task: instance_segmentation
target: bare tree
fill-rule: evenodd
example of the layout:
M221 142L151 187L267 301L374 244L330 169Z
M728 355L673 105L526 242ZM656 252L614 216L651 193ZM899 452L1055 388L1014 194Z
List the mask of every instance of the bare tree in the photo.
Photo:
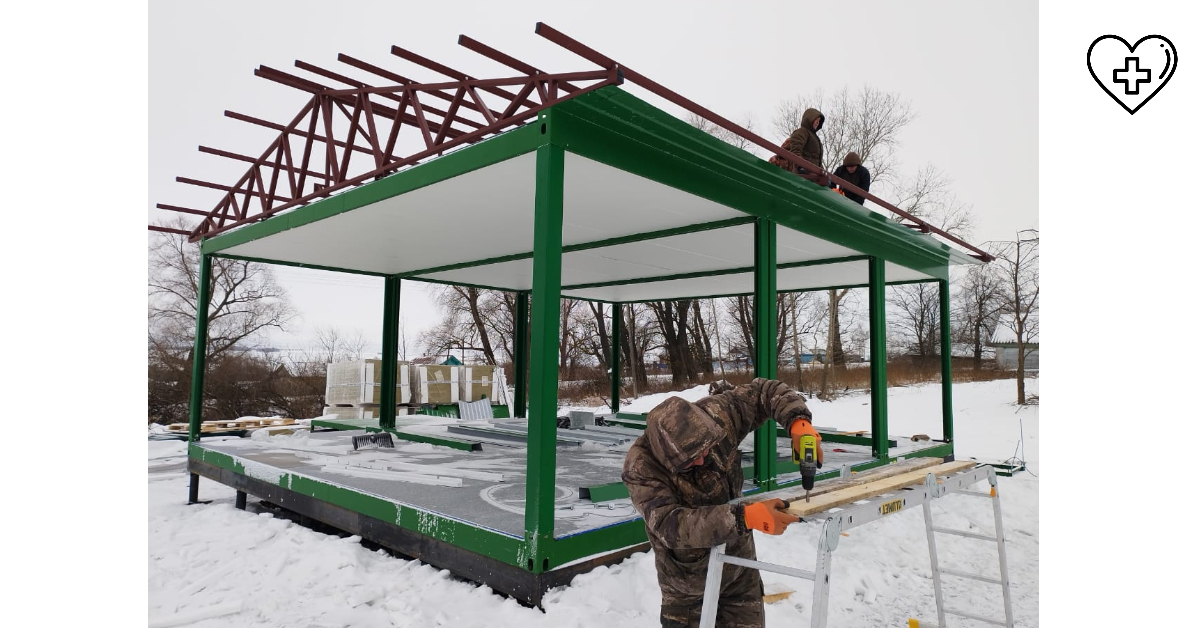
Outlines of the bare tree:
M1003 295L1004 285L993 264L972 265L963 278L957 295L953 321L955 328L953 334L956 342L970 345L973 350L973 367L977 370L981 369L983 347L995 331L998 317L1004 305Z
M1027 401L1024 382L1026 357L1032 352L1030 340L1038 335L1038 313L1040 288L1039 273L1039 235L1036 229L1028 229L1017 233L1016 241L989 243L1005 282L1004 309L1005 315L1000 321L1014 332L1017 346L1017 403L1024 405Z
M169 422L183 419L186 415L191 380L199 288L200 249L183 235L159 233L153 235L149 253L148 284L149 410L151 418ZM220 411L220 395L212 395L226 379L237 381L234 373L249 362L236 354L238 350L248 348L269 328L283 330L294 316L285 292L276 282L269 266L260 263L215 258L209 279L208 334L205 344L206 363L212 376L206 379L206 412ZM176 220L171 226L182 229L187 227L183 220ZM227 403L224 412L237 409ZM236 392L233 383L228 390Z
M897 205L914 215L948 232L954 232L965 237L973 230L974 218L971 206L962 202L950 192L951 182L946 175L931 165L921 168L913 179L908 180L901 186L902 192ZM923 361L940 355L940 295L938 286L931 282L893 286L889 291L888 301L897 311L897 328L902 334L907 350Z
M932 165L928 164L919 170L913 178L905 180L896 188L897 198L896 205L907 212L922 219L944 231L968 238L974 226L974 218L971 206L961 201L951 191L952 182L947 175Z
M940 313L939 286L931 281L922 283L894 286L889 292L887 301L894 307L896 316L890 317L905 340L904 344L909 352L923 361L940 355Z

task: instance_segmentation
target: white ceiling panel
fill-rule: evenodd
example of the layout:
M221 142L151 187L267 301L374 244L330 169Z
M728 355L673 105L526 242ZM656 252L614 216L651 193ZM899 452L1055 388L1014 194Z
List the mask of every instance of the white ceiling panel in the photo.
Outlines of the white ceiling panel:
M390 274L532 251L532 234L535 154L529 153L362 207L222 251L228 254Z
M747 215L725 206L575 154L567 151L565 164L563 244L575 244L732 218L743 217Z

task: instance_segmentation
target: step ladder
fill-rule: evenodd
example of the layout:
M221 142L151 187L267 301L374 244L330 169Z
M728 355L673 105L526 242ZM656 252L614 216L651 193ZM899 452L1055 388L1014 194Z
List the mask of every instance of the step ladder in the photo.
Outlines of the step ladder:
M714 628L720 593L723 565L730 564L814 581L811 627L826 628L827 621L832 553L836 548L843 532L919 505L923 509L939 628L947 628L946 615L953 615L980 622L1013 628L1013 618L996 469L989 465L981 465L940 478L931 473L926 476L925 481L843 507L804 517L807 521L825 520L818 541L816 569L812 571L726 555L724 543L710 552L700 623L700 628ZM999 559L1000 579L941 567L937 557L935 534L948 534L995 543ZM993 505L995 524L995 536L934 526L930 503L951 493L990 499ZM1001 586L1005 617L1002 621L945 606L942 589L942 576L970 579ZM985 480L992 487L989 492L971 491L968 487ZM765 493L754 498L765 499L771 497L773 493ZM788 494L793 495L796 487L791 487Z

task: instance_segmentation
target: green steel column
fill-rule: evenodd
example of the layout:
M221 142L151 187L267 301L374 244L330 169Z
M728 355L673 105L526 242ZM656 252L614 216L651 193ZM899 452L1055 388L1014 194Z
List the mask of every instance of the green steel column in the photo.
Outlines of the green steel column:
M193 366L190 395L189 418L189 441L199 441L200 426L202 419L202 413L208 329L208 313L211 295L212 258L208 255L202 255L199 272L196 324L193 353Z
M869 288L869 308L871 409L872 454L877 458L886 458L888 454L888 443L886 353L885 276L885 261L877 257L870 257L868 262Z
M384 290L384 309L381 386L380 405L380 428L394 428L396 419L396 395L399 334L400 295L401 279L397 277L385 277Z
M943 439L947 442L953 442L952 378L952 354L950 308L950 291L949 282L945 280L939 280L939 295L941 335L942 401Z
M754 320L755 348L754 363L756 376L775 380L777 373L777 345L776 224L770 220L759 218L755 224L754 269ZM777 426L776 421L767 421L755 432L755 445L754 460L755 482L766 490L773 490L776 486L776 448Z
M623 309L621 304L613 303L611 307L612 316L611 331L610 363L611 369L611 411L614 413L618 412L620 403L621 364L621 347L620 340L621 336Z
M526 292L518 292L516 296L516 324L514 338L514 393L513 416L519 418L525 418L528 394L529 340L529 304L530 294Z
M563 147L547 143L537 148L534 230L533 282L531 310L531 348L525 520L529 567L536 574L547 570L545 562L553 540L555 488L558 373L559 312L561 276L564 170L565 161Z

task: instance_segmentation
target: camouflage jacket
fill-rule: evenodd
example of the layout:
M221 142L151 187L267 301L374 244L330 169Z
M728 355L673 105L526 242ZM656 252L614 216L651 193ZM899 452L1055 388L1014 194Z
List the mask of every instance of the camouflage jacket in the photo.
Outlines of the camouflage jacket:
M782 382L760 378L692 403L678 397L669 398L648 414L646 431L632 445L625 460L622 478L639 513L644 517L648 539L654 550L659 582L665 604L702 597L709 548L726 542L729 554L754 558L753 540L745 528L742 507L727 503L742 495L743 476L739 443L769 418L775 418L786 434L794 420L812 418L802 396ZM722 589L723 593L736 585L743 568L727 565ZM687 468L689 463L711 449L702 466Z

